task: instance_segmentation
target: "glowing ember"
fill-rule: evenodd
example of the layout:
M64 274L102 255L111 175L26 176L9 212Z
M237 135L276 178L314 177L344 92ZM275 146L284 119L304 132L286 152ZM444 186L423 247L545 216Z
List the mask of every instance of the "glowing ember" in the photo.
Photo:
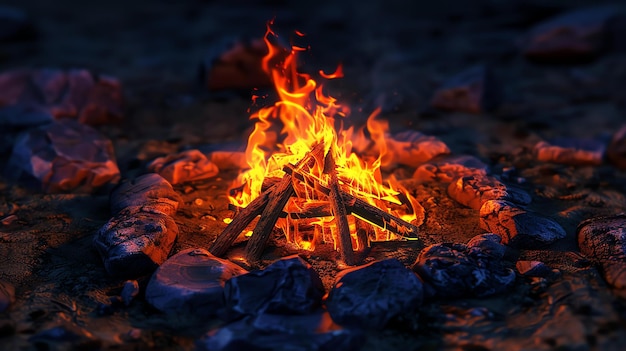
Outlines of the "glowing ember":
M413 209L420 204L394 179L389 179L389 185L383 184L380 167L385 161L386 148L385 137L388 127L387 122L376 119L379 110L374 111L368 119L366 127L370 138L366 137L363 129L345 128L350 110L332 97L325 94L322 86L308 74L297 72L297 54L305 49L293 46L287 55L283 48L273 43L278 36L272 31L270 22L264 39L269 51L262 61L263 70L271 76L278 94L278 100L274 105L263 108L250 116L255 122L255 126L248 139L246 158L250 168L241 174L235 182L229 196L231 203L239 207L245 207L261 193L264 181L283 178L285 174L284 167L302 160L315 144L323 143L325 154L331 153L336 165L336 173L342 190L354 196L409 222L416 220ZM290 240L304 249L314 249L316 242L336 242L335 234L336 228L332 216L323 216L298 220L290 220L293 216L278 221ZM298 213L315 204L324 201L315 190L302 184L293 184L297 198L292 198L284 211L290 213ZM306 175L323 185L328 185L329 177L323 168L323 162L319 162ZM390 240L398 237L383 230L376 230L368 236L370 240ZM353 152L353 148L373 150L378 156L366 160ZM319 71L319 80L340 78L344 75L340 65L336 72L329 74ZM356 219L350 218L351 234L356 232Z

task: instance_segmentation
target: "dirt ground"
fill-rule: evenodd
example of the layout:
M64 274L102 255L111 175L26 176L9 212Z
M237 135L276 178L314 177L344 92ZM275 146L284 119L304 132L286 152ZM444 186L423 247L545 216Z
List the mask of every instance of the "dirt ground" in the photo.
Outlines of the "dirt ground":
M626 211L626 173L610 165L575 167L534 162L531 149L539 141L554 137L594 138L607 141L626 120L626 53L609 53L582 65L540 65L529 62L519 54L518 41L530 25L559 12L594 1L463 1L407 2L398 0L301 3L287 0L245 1L91 1L4 1L28 12L40 33L35 41L0 44L0 70L28 67L86 68L120 78L123 84L126 103L125 119L119 124L97 127L113 141L122 177L134 177L153 158L182 148L234 142L243 145L253 123L249 121L250 91L209 92L198 78L198 66L205 56L231 38L259 38L264 34L266 21L275 17L277 28L286 32L296 29L306 33L311 49L304 66L329 71L342 61L346 78L329 86L330 93L351 106L356 120L362 120L379 105L393 132L410 128L442 139L454 154L477 156L497 172L515 166L526 180L523 186L533 197L531 208L559 222L568 236L546 249L508 252L508 259L539 259L561 272L560 278L544 283L519 279L514 292L494 298L441 301L425 307L418 317L368 335L364 350L472 350L525 349L618 350L626 341L626 304L604 282L595 268L579 255L574 231L582 219ZM0 219L14 213L18 220L0 226L0 279L16 285L17 302L0 316L0 349L45 350L43 343L55 349L72 349L72 342L37 343L32 337L45 328L67 322L92 333L77 349L137 350L150 349L192 350L194 340L218 320L201 324L163 316L139 297L132 305L107 316L97 312L99 304L120 293L122 281L108 277L92 242L94 232L110 218L108 194L46 194L0 179ZM393 256L410 266L425 245L442 242L464 243L480 232L478 211L460 205L446 194L447 183L418 183L409 179L404 181L425 208L426 220L420 228L420 241L376 243L365 262ZM227 171L212 179L175 186L185 200L175 218L181 232L172 252L194 247L208 248L230 215L226 190L237 172ZM502 104L492 113L474 114L434 111L428 106L434 90L449 76L478 62L492 65L504 96ZM294 252L306 256L329 289L338 270L335 252L325 247L315 252L297 252L276 232L263 264ZM239 243L228 255L235 261L243 246ZM149 277L139 279L142 289ZM8 155L0 154L2 164Z

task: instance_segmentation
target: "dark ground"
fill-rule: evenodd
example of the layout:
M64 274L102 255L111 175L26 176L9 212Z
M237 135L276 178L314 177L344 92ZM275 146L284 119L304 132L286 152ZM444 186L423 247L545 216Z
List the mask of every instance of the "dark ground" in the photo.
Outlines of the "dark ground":
M248 119L249 93L208 93L197 79L198 64L206 53L231 37L262 37L267 19L275 17L278 28L304 31L313 49L305 65L330 71L339 61L345 64L346 78L332 85L331 94L351 104L357 119L381 105L394 131L409 127L443 139L455 154L474 154L497 169L525 162L534 143L553 136L608 138L626 121L626 53L610 53L583 65L537 65L521 57L516 42L530 25L559 12L595 1L440 1L407 5L402 0L321 2L306 4L296 1L96 1L4 1L29 13L40 34L35 41L0 44L0 70L22 67L86 68L118 77L123 82L127 108L123 123L97 128L113 140L123 177L132 177L146 160L184 147L245 140L251 126ZM626 211L626 174L608 165L592 167L541 166L530 162L522 175L528 179L535 209L556 219L569 235L549 250L520 252L522 258L541 259L564 274L548 288L523 280L510 295L480 300L445 301L424 308L424 313L412 323L370 334L365 349L534 350L618 350L626 343L625 302L614 295L595 270L576 254L575 228L583 218ZM183 329L186 321L165 318L141 300L109 317L96 314L98 303L119 292L122 282L108 278L91 243L93 233L110 217L107 195L47 195L0 180L0 214L16 213L18 221L0 227L0 279L12 282L17 288L17 302L0 316L0 326L13 330L0 334L0 349L38 349L28 338L65 318L91 332L105 349L190 349L200 327ZM397 257L408 266L416 259L419 245L445 241L464 242L480 232L477 211L461 206L447 196L444 183L412 185L427 214L419 244L396 242L377 245L369 258ZM226 190L235 173L224 173L217 179L177 187L186 201L175 218L182 232L173 251L199 246L207 247L224 226L221 219L228 216ZM475 63L492 64L506 99L496 111L486 114L434 113L427 107L433 91L445 78ZM328 289L338 268L330 253L308 254ZM278 237L277 248L267 254L265 263L290 251ZM558 200L560 195L589 194L572 201ZM590 205L584 198L601 199L603 206ZM471 313L487 309L490 314Z

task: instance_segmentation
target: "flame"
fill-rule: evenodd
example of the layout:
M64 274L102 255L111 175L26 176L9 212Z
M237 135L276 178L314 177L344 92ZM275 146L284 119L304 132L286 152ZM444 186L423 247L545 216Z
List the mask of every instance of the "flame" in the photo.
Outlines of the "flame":
M388 122L377 118L381 109L375 110L368 118L366 128L371 138L366 138L364 129L356 129L352 126L344 128L349 122L350 109L335 98L324 93L323 86L310 75L298 71L297 54L307 49L293 46L287 54L285 49L273 43L278 38L269 21L264 39L269 53L262 59L262 69L271 76L279 99L274 105L262 108L250 116L255 122L254 128L249 136L245 154L249 169L239 175L229 193L230 203L244 208L261 193L264 180L271 178L280 178L285 175L283 168L289 164L295 164L307 154L316 143L323 143L325 153L331 152L336 164L337 173L342 189L380 208L386 208L385 201L401 205L398 196L400 192L383 184L380 168L388 159L385 137L388 129ZM341 78L344 70L340 64L334 73L327 74L320 70L318 80ZM328 181L322 167L310 170L310 175L324 184ZM359 157L352 149L361 150L375 150L379 155L372 157ZM299 247L310 248L315 244L305 243ZM411 221L410 215L403 214L401 218ZM393 187L399 188L399 183L395 182ZM302 32L295 32L299 36L304 36ZM407 191L405 196L412 199Z

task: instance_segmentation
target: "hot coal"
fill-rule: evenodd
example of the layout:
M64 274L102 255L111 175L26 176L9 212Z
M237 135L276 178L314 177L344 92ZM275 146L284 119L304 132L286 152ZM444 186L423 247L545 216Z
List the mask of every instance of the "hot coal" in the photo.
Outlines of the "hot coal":
M512 246L530 248L550 244L566 236L566 232L558 223L551 219L534 212L524 209L518 205L508 201L500 200L490 200L485 202L480 210L480 227L485 230L499 235L504 243Z
M593 165L598 165L602 164L606 148L606 143L595 140L589 140L561 138L548 141L541 141L535 145L534 150L537 160L544 162L549 162L576 166Z
M494 109L499 103L498 88L490 69L486 66L482 65L478 65L467 69L450 78L435 92L431 102L433 107L445 110L458 111L472 113L481 113Z
M191 181L207 179L216 176L219 172L219 168L202 153L197 150L193 149L180 152L180 153L158 158L152 161L148 166L149 171L160 175L172 184L177 184Z
M33 39L36 35L35 27L24 11L20 9L8 6L0 6L0 42L7 42L27 40Z
M610 162L617 167L623 170L626 170L626 125L623 125L613 136L611 141L608 146L606 154L609 161Z
M422 303L423 295L422 281L415 274L396 259L388 259L386 260L373 262L366 265L342 271L338 275L334 284L325 301L325 306L335 322L344 326L378 329L384 328L390 321L398 316L416 312Z
M487 165L474 156L466 155L454 156L449 155L436 158L418 167L413 174L413 178L422 181L433 181L450 182L460 177L476 175L477 176L486 176L488 169Z
M169 182L157 174L153 173L149 173L130 180L126 180L120 183L110 194L110 205L112 214L116 214L128 207L141 207L149 211L154 210L162 212L169 215L173 215L183 201L181 197L173 188Z
M552 270L549 266L544 263L540 261L529 261L521 260L516 263L516 267L518 271L522 276L533 277L540 277L544 278L548 277L553 274Z
M616 260L626 262L626 223L626 214L620 214L612 216L591 218L580 223L577 230L578 245L582 254L589 258L596 260Z
M97 131L90 127L72 120L60 120L27 131L20 135L16 141L7 168L10 178L26 180L34 183L48 193L69 192L92 192L99 188L119 180L120 174L116 163L112 142Z
M429 161L435 157L441 155L449 154L450 150L444 142L433 136L428 136L416 131L408 130L396 134L385 139L388 149L388 160L384 160L384 163L397 164L414 167Z
M461 177L453 181L447 188L448 195L455 200L465 206L478 210L482 207L484 203L490 200L505 200L520 204L529 204L532 200L529 194L523 190L515 187L506 185L493 176L473 175Z
M309 351L360 350L365 340L364 336L360 331L342 329L333 324L328 313L317 311L311 314L291 316L263 314L256 316L250 316L210 332L196 343L197 350L224 351L252 350L259 351L281 350L298 351Z
M286 314L308 314L320 306L324 290L321 280L311 265L298 256L294 255L283 258L274 262L263 270L257 271L234 277L227 281L224 289L227 308L232 316L243 315L254 315L263 313Z
M140 207L128 207L117 214L98 230L94 238L94 245L102 258L107 272L113 276L123 278L136 278L144 274L151 272L166 260L178 234L178 227L175 221L165 213L157 211L146 212Z
M168 314L177 314L207 318L217 315L225 306L224 291L225 281L248 272L230 261L217 258L204 249L198 248L184 250L171 257L156 270L147 286L145 294L146 300L159 310Z
M8 309L11 304L15 302L15 289L13 285L5 281L0 281L0 313Z
M139 293L139 291L140 291L138 282L135 280L129 280L124 283L120 296L125 306L129 306L131 303Z
M427 286L435 291L433 296L447 298L457 298L467 296L484 297L508 291L515 282L515 272L504 263L501 259L483 251L478 247L471 248L463 244L443 243L429 246L422 251L413 266L413 270L419 275Z

